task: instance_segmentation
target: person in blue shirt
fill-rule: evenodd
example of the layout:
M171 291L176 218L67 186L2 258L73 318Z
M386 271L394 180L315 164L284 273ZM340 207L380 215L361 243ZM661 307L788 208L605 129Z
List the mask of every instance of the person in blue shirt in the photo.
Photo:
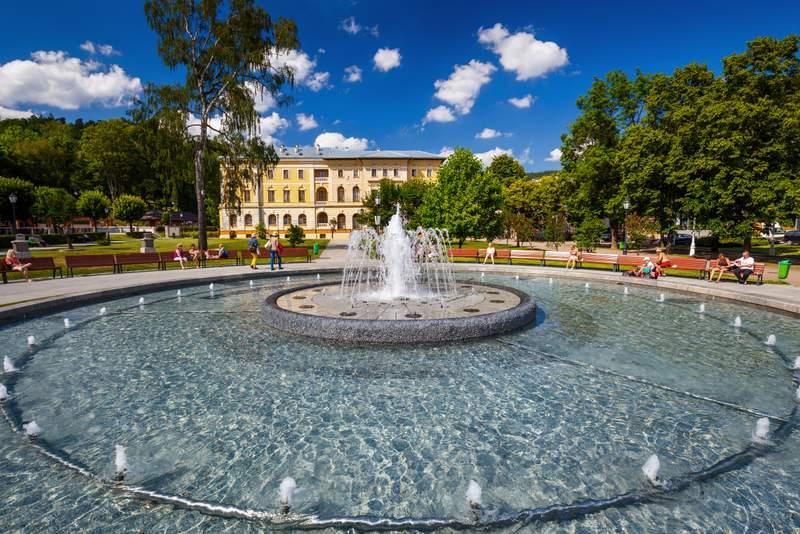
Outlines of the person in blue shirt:
M257 265L258 253L259 244L258 239L256 234L252 234L248 242L248 249L251 255L252 261L251 259L250 268L253 269L257 269Z

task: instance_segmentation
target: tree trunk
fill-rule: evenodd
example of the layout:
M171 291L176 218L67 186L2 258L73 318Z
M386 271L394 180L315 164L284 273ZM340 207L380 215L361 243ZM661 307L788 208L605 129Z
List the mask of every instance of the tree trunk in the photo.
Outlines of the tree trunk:
M195 172L195 184L197 203L198 231L198 248L203 251L207 250L207 235L205 209L204 174L203 163L207 140L207 117L201 117L200 135L194 156Z
M749 235L744 238L743 243L743 249L750 252L752 240L752 237L753 236Z
M612 251L616 249L617 247L617 227L613 222L609 222L609 226L611 237L611 247Z

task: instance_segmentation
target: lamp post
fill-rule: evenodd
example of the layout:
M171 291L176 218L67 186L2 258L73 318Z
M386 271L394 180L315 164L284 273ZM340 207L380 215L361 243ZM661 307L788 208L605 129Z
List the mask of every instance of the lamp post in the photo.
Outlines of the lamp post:
M624 213L624 230L623 251L623 255L627 255L627 249L628 251L627 242L627 214L630 207L630 201L626 198L623 203Z
M17 231L16 222L16 209L15 207L18 200L16 193L12 192L9 196L9 200L11 204L12 210L12 221L11 219L12 233L15 235Z

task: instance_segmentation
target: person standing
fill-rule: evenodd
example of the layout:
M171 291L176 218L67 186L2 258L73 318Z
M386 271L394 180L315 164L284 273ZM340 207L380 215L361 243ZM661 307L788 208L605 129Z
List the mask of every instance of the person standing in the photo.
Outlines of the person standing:
M274 270L274 264L277 256L278 266L279 270L282 270L282 262L281 258L283 247L280 241L277 233L273 233L271 237L269 242L270 254L270 270Z
M259 244L257 234L253 233L248 242L248 250L251 254L251 258L250 269L257 269L257 261L259 253Z
M740 284L747 284L747 279L753 272L755 264L755 260L750 256L749 251L744 250L741 257L733 262L733 266L730 268L730 272L736 276Z

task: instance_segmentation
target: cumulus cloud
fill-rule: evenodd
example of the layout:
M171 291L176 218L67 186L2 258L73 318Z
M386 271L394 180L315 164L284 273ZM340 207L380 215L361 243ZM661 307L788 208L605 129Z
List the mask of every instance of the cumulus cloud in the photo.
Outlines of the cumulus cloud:
M261 90L255 83L247 82L244 84L253 96L255 109L258 113L262 113L276 106L276 100L270 92L266 90Z
M352 65L344 68L345 74L344 81L352 83L358 82L362 80L362 69L356 65Z
M455 66L453 71L447 80L437 80L434 84L436 91L434 97L452 106L459 114L464 115L469 113L483 85L487 84L491 79L491 74L497 69L493 64L472 60L468 64Z
M482 131L478 132L475 136L476 139L491 139L496 138L502 136L509 136L511 135L496 130L491 128L484 128Z
M354 16L350 16L341 21L339 28L348 33L352 35L358 34L361 30L362 26L357 23Z
M289 68L293 74L295 83L299 85L303 85L316 92L328 86L329 72L315 72L317 64L316 60L311 58L308 54L300 50L283 50L279 51L273 51L270 55L269 59L273 67L277 69Z
M301 131L305 131L316 128L319 126L313 115L307 115L303 113L298 113L296 116L296 120L299 128Z
M45 105L61 109L72 110L93 104L99 104L107 106L119 106L127 104L133 96L141 92L142 86L139 77L131 77L120 67L116 65L107 66L94 60L84 61L70 57L63 51L38 51L31 54L30 60L13 60L0 66L0 105L13 106L22 103Z
M532 164L534 161L531 155L531 151L530 147L526 147L519 158L518 157L519 161L523 166Z
M443 105L428 110L423 120L423 125L432 122L453 122L456 118L452 112L451 109Z
M454 151L453 147L447 146L443 146L440 150L438 155L442 156L443 157L448 157L454 153Z
M480 28L478 32L479 41L499 56L501 64L506 71L515 71L517 80L522 81L543 76L552 71L567 65L569 61L567 51L554 42L537 40L533 33L521 32L511 34L501 23L496 23L492 28Z
M400 66L401 56L398 49L381 48L375 53L374 58L375 69L384 72L386 72L392 69Z
M548 157L545 158L545 161L552 162L560 162L562 156L562 152L560 148L556 148L552 150L549 153Z
M259 136L268 144L279 144L279 141L273 136L278 132L288 127L289 125L289 121L282 117L277 112L273 112L269 115L265 116L259 118L259 126L258 124Z
M342 134L337 132L324 132L316 137L314 144L322 148L328 148L344 150L365 150L368 146L369 142L366 138L346 137Z
M513 153L512 149L502 149L496 146L495 148L485 152L479 153L474 154L481 162L484 166L489 166L494 158L497 156L505 154L513 157Z
M112 45L94 43L88 40L80 45L80 48L90 54L98 54L106 56L121 55L119 51L115 50Z
M0 106L0 121L7 119L21 119L28 118L34 115L33 111L27 110L18 110L7 108Z
M521 109L530 108L535 99L531 94L528 94L520 98L514 97L508 99L508 102L514 106Z

